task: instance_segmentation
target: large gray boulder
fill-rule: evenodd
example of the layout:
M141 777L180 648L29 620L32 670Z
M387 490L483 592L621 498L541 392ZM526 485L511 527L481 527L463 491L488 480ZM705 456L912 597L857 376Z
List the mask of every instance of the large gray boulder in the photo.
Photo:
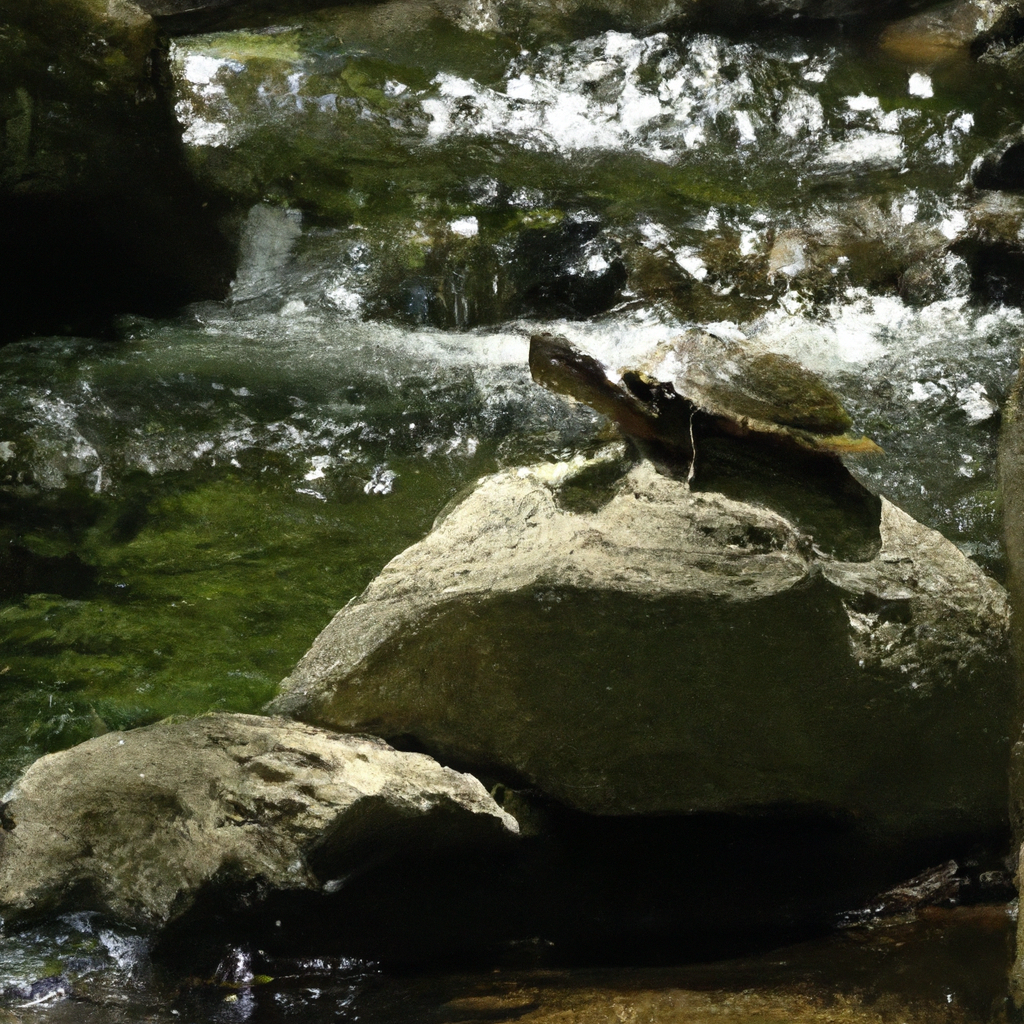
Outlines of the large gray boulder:
M160 927L189 911L201 894L256 886L260 891L335 891L341 875L392 855L414 852L433 853L456 845L518 833L518 823L496 805L478 780L441 766L423 754L399 752L373 737L336 735L303 724L249 715L216 714L185 722L167 722L128 732L112 732L63 752L45 756L29 767L0 806L0 917L8 921L65 909L95 909L134 926Z
M823 555L787 520L767 509L696 491L642 463L617 480L596 512L573 512L562 506L576 465L524 467L486 478L420 542L393 559L366 591L337 614L287 680L272 708L311 722L390 737L410 737L446 762L486 770L509 782L527 783L568 806L599 814L661 814L801 806L852 816L876 838L895 841L969 828L1000 827L1006 818L1006 766L1012 687L1005 592L947 540L883 501L878 555L867 562L842 562Z

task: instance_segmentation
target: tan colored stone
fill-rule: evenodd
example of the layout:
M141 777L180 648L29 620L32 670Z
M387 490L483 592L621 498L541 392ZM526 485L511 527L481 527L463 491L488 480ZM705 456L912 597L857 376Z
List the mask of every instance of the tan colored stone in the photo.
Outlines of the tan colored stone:
M443 767L423 754L399 752L373 737L336 735L307 725L259 716L216 714L185 722L167 722L128 732L113 732L34 762L4 799L4 830L0 832L0 915L8 920L63 909L93 909L138 926L161 926L186 912L204 888L254 883L264 890L331 890L332 880L369 860L407 849L427 849L519 832L515 820L496 805L478 780Z
M880 47L895 57L923 66L928 66L948 60L968 57L971 47L1009 29L1021 12L1020 4L1011 0L955 0L894 23L887 27L880 37Z
M893 838L963 827L998 827L1005 814L1006 725L1010 704L1006 594L951 543L883 501L880 554L866 562L843 562L819 554L790 522L767 509L696 491L641 464L619 480L604 506L590 514L561 508L560 491L580 464L516 469L487 478L424 539L392 560L365 592L337 615L289 677L274 709L335 728L415 738L438 757L527 781L556 799L587 812L613 814L663 814L800 804L831 808Z

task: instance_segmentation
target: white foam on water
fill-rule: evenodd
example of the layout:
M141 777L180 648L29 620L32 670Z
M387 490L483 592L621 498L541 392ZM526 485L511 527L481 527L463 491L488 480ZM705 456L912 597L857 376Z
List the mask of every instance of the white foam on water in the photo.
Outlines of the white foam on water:
M231 132L227 123L220 121L211 121L203 119L186 100L176 104L175 111L179 121L184 127L182 139L185 144L191 146L205 146L213 148L228 144L231 140Z
M728 44L714 36L692 36L684 53L662 32L641 39L628 33L608 32L567 46L548 48L534 59L524 59L511 68L503 88L490 87L450 73L439 73L433 80L434 95L422 99L422 109L431 118L427 138L436 141L453 135L466 134L514 138L526 149L571 153L597 149L638 151L660 162L672 162L685 150L701 147L716 130L718 115L729 114L741 145L757 144L763 115L750 105L757 93L744 65L750 58L747 44ZM825 121L820 101L801 88L790 88L774 129L790 137L821 132ZM767 54L766 59L781 66L793 63L783 55ZM798 69L787 72L797 82Z
M934 88L931 78L925 74L916 72L910 75L908 83L908 91L909 95L922 98L930 98L934 96Z
M470 216L463 218L457 219L449 223L449 229L455 234L462 237L474 237L478 235L479 231L479 224L478 219L474 216Z
M823 107L819 98L798 88L790 91L780 112L778 123L779 129L784 135L793 138L805 133L816 137L822 132L825 122Z
M742 228L739 233L739 256L752 256L757 252L761 242L761 232L752 230L749 228ZM708 230L713 230L713 228L705 228Z
M956 131L962 134L967 134L973 129L975 120L973 113L965 112L955 117L952 123L952 128Z
M229 144L234 136L232 125L238 121L238 113L229 101L222 81L226 72L235 75L245 71L245 65L238 61L189 50L185 45L173 42L170 49L171 66L178 83L178 98L175 104L175 114L183 129L183 140L186 145L216 147Z
M740 143L752 143L757 141L757 135L754 126L752 117L749 111L743 110L734 111L733 115L739 135Z
M967 218L961 211L957 210L952 212L940 222L939 229L943 236L951 240L959 236L967 228Z
M862 130L853 131L847 138L829 144L819 158L820 162L827 165L876 164L896 164L902 160L904 151L903 140L897 135L888 133Z
M694 250L684 246L675 252L675 263L696 280L701 281L705 279L708 273L708 269L703 260Z
M351 317L356 317L361 314L364 302L362 295L357 291L350 287L350 282L343 277L336 277L328 285L324 292L324 296L339 313Z
M880 109L880 102L878 97L866 95L862 93L857 96L849 96L845 97L845 101L848 108L852 111L862 112L865 111L874 111Z
M214 57L199 53L189 53L181 50L176 44L172 44L172 60L178 52L182 52L183 58L181 62L183 78L194 85L208 85L213 83L223 69L228 68L235 72L244 70L244 65L237 61Z
M777 51L706 34L687 35L684 43L666 32L642 36L610 30L578 41L518 53L504 69L504 81L483 83L450 68L436 73L426 89L384 76L375 84L384 99L344 95L347 85L313 96L310 83L337 72L316 67L317 56L309 53L276 78L201 49L202 42L174 42L171 56L177 84L177 113L188 146L232 146L259 125L287 126L291 114L314 108L324 116L374 121L410 146L472 136L505 140L527 152L550 152L569 157L588 151L632 152L672 165L703 149L732 161L751 148L764 160L813 160L820 167L897 164L921 146L918 135L903 136L909 126L934 126L926 146L935 161L952 165L959 157L959 144L971 128L971 115L960 112L941 121L939 113L915 108L885 110L879 96L862 93L824 100L815 91L828 78L838 54L829 49L812 57L781 44ZM911 95L922 96L927 76L916 72L908 85ZM232 95L250 97L234 108L224 84L233 82ZM773 83L768 90L760 80L766 75Z
M926 140L924 147L936 164L954 165L958 158L959 148L965 137L969 135L974 125L974 118L971 113L952 113L947 115L943 129L935 132Z
M454 333L431 328L410 329L394 325L359 322L312 314L285 337L275 330L270 315L264 328L258 317L246 323L247 347L257 346L261 359L288 360L307 365L309 373L325 375L359 357L368 371L395 383L408 373L443 374L460 366L473 371L480 385L513 379L527 383L529 335L544 330L563 335L602 362L612 374L643 361L688 325L656 311L640 309L609 315L595 321L511 322L500 327ZM829 377L855 370L870 375L876 363L891 375L894 358L905 368L908 398L919 357L966 367L996 344L1012 351L1024 337L1024 312L1007 306L981 312L964 296L918 306L907 304L899 296L870 294L863 289L851 288L845 297L823 310L798 303L782 305L748 324L728 322L698 325L710 333L732 341L751 339L756 346L791 356L811 370ZM230 445L224 437L218 444L222 455L254 444L284 451L306 444L311 431L338 444L346 431L361 428L349 423L335 430L327 417L322 424L306 424L301 432L291 423L241 426ZM989 417L991 397L974 376L964 383L959 399L968 417ZM228 332L222 339L227 352L242 344ZM188 360L187 346L179 345L178 359ZM306 462L306 473L322 467L316 462ZM203 335L206 348L214 339ZM216 346L207 354L217 359Z
M958 393L958 401L969 422L974 423L982 422L992 417L998 410L998 404L989 395L984 385L979 382L972 382L969 386Z
M374 467L370 480L364 485L364 493L385 496L392 492L398 475L385 464L382 464Z
M102 945L118 967L129 972L136 971L147 964L149 950L149 942L142 936L126 933L119 933L112 930L105 929L98 932L98 937Z
M932 359L946 357L951 364L969 365L976 353L989 351L994 343L1018 346L1024 327L1024 312L1005 306L981 315L966 297L942 300L923 306L909 305L897 296L870 295L862 289L851 289L845 301L832 304L826 316L789 315L782 311L770 313L748 329L760 345L792 357L810 369L828 375L857 367L869 373L871 365L887 356L902 359L908 379L913 378L915 358L926 351ZM972 391L963 399L977 414L988 397ZM912 392L908 383L908 396L917 401L930 395L919 381L917 390Z

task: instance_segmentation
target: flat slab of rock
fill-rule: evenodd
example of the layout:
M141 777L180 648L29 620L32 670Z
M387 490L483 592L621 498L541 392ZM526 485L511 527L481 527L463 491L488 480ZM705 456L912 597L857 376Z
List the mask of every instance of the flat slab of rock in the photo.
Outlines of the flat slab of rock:
M788 521L768 510L689 488L642 463L615 482L604 506L591 513L570 512L559 502L574 467L564 464L511 470L485 479L420 542L396 557L358 599L339 612L290 676L272 708L308 721L390 737L410 737L444 761L535 787L568 806L598 814L663 814L807 805L854 817L877 836L895 840L1004 825L1012 681L1008 669L1008 613L1004 591L945 538L883 501L880 553L868 562L841 562L819 555Z
M64 909L93 909L140 927L162 926L191 909L199 894L237 885L270 890L335 890L339 875L392 854L435 850L518 832L517 822L497 806L477 779L442 767L425 755L396 751L373 737L335 735L300 723L246 715L216 714L185 722L160 724L128 732L113 732L34 762L4 799L0 837L0 915L7 920Z

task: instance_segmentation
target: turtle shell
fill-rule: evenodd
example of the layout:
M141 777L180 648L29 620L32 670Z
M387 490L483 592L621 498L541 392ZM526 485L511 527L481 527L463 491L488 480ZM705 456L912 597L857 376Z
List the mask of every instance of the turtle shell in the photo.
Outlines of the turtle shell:
M709 413L737 420L756 421L827 436L844 434L852 425L852 420L833 391L816 375L788 356L768 351L752 351L704 332L692 331L669 344L679 366L666 366L673 371L670 378L675 389Z
M533 378L540 384L585 403L613 419L626 434L641 440L655 441L692 458L694 442L700 437L714 435L767 440L773 443L830 456L881 452L877 445L866 437L854 437L847 433L852 422L835 395L821 379L787 356L761 350L750 350L696 329L660 347L644 366L619 370L619 383L609 378L603 365L559 335L539 334L531 338L530 365Z

